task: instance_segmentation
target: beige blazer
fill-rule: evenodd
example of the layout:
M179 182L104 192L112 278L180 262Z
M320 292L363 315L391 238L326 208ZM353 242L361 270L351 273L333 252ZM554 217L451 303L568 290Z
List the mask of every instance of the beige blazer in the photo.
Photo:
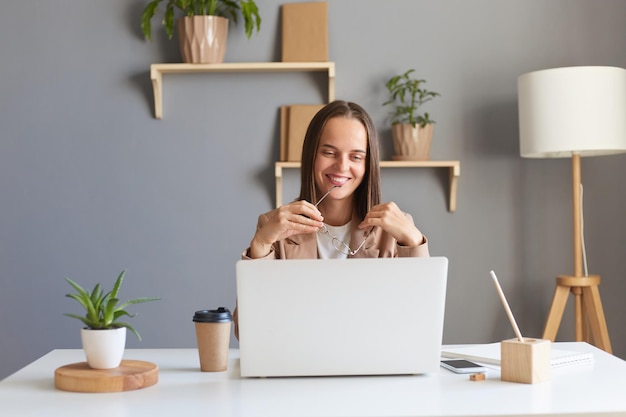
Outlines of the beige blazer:
M392 236L376 227L366 241L362 249L353 256L348 254L348 257L363 258L404 257L429 257L428 241L425 236L422 244L417 246L400 246ZM315 233L296 235L274 243L270 252L266 257L258 259L313 259L318 258L317 241ZM359 219L353 216L350 244L351 249L363 241L365 231L358 229ZM259 215L257 230L273 217L275 210ZM237 306L234 307L233 318L235 335L238 339L238 317ZM242 259L253 259L248 256L249 248L242 253ZM405 213L408 218L412 220L411 214Z

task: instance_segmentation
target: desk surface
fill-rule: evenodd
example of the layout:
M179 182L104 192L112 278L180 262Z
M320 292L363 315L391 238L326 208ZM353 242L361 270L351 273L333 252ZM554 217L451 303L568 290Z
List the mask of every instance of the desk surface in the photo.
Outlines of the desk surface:
M467 375L461 375L442 369L436 374L412 376L380 376L244 379L239 376L238 350L230 350L229 371L217 373L200 373L197 351L193 349L127 349L125 358L155 362L159 367L159 382L152 387L130 392L90 394L59 391L54 388L54 371L57 367L84 360L83 350L54 350L11 376L0 382L0 414L8 416L91 416L173 416L177 417L190 416L334 416L527 416L560 415L575 416L626 415L626 362L586 343L557 343L559 348L594 352L594 364L576 365L554 369L551 381L530 385L500 381L499 371L489 370L485 381L470 381Z

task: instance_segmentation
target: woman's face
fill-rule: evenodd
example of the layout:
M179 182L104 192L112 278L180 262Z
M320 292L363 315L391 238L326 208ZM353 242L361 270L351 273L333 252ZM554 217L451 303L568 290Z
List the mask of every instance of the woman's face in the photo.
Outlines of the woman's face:
M331 199L342 199L351 197L363 180L366 169L367 143L367 133L365 127L356 119L341 117L333 117L327 121L322 131L314 165L315 183L318 195L323 195L333 186L340 186L326 198Z

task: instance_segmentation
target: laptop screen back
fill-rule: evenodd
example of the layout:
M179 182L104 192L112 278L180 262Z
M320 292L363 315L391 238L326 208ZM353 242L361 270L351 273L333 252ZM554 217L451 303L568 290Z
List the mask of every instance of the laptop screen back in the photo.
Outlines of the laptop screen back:
M448 261L443 257L425 258L377 258L337 260L241 260L236 265L241 376L377 375L384 374L417 374L438 371L442 338Z

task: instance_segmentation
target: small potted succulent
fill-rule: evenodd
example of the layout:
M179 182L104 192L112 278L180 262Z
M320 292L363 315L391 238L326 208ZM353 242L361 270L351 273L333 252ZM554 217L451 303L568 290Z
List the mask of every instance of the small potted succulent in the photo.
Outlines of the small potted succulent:
M229 18L237 25L239 15L243 16L243 21L247 38L250 38L254 30L260 31L261 20L257 6L254 0L151 0L143 10L141 18L141 28L146 40L151 40L151 20L156 14L159 3L166 2L162 23L170 40L173 36L177 10L180 17L177 24L181 52L185 63L205 63L214 64L223 62L226 49Z
M159 297L145 297L132 299L121 303L118 294L126 272L124 269L119 275L111 291L105 293L100 284L96 284L91 292L84 289L78 284L69 278L64 278L77 292L65 295L75 300L86 310L84 315L66 313L65 315L79 320L87 327L81 328L81 338L88 364L91 368L100 369L108 369L115 368L120 365L125 347L126 335L127 328L141 341L140 335L133 326L126 322L120 321L123 316L133 317L134 315L127 312L125 308L130 305L159 300Z
M383 105L392 105L394 109L391 120L395 154L392 159L399 160L430 160L430 146L432 139L434 120L430 119L429 113L418 113L420 107L441 94L422 88L426 80L413 78L414 69L410 69L403 73L392 77L385 84L390 97Z

